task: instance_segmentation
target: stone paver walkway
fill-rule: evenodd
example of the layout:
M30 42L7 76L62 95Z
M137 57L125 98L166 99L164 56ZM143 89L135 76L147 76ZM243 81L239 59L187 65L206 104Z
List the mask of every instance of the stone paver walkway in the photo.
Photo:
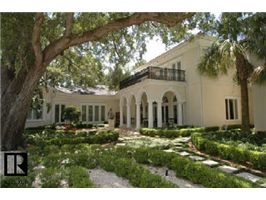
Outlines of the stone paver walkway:
M210 167L219 169L220 170L227 173L244 178L253 182L259 182L264 179L263 183L260 183L260 186L265 188L266 186L266 178L262 177L246 171L243 171L243 169L235 167L229 166L230 165L224 163L218 159L212 160L210 159L208 155L199 155L199 153L194 150L191 149L188 144L189 143L191 138L189 137L184 137L180 138L177 138L172 140L173 143L175 147L172 147L166 150L163 151L168 152L174 152L182 156L187 157L196 162L200 162ZM159 174L164 177L168 180L172 181L176 181L178 182L176 184L180 187L185 187L190 185L183 184L182 186L182 181L178 181L177 180L182 180L180 179L172 180L175 176L174 172L168 171L168 172L170 176L169 177L165 177L165 170L167 170L163 168L159 168L149 167L149 169L155 173ZM135 137L136 137L136 133L135 133L131 135ZM130 134L126 135L130 137Z
M159 175L164 178L164 179L169 181L173 183L179 187L182 188L202 188L203 186L196 184L195 184L190 181L180 178L179 178L175 176L175 172L172 170L167 169L169 168L163 167L145 166L144 167L146 168L151 172L154 174ZM167 173L167 177L166 174L166 170L168 170Z
M115 173L108 172L101 169L90 169L89 171L90 179L92 180L96 187L103 188L132 188L132 185L130 184L128 180L122 178L117 176Z

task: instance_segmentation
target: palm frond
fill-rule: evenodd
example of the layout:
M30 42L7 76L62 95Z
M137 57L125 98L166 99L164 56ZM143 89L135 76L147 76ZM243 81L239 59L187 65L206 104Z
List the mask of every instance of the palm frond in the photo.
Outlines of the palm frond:
M221 74L226 74L229 68L233 66L234 66L235 60L235 56L232 44L229 40L224 40L222 41L220 40L215 41L210 47L206 49L206 53L203 56L198 66L198 71L199 69L200 74L206 75L212 77L216 77Z
M255 68L250 78L251 81L255 83L261 84L266 83L266 67L265 65L263 66L259 66Z

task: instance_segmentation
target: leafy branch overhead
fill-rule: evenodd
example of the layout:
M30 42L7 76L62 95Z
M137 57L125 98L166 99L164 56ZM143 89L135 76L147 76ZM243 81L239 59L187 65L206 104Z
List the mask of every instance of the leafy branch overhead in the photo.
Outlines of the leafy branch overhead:
M185 21L193 17L196 13L36 13L3 13L1 16L2 39L1 80L1 102L3 106L1 108L1 148L8 150L17 149L19 145L23 147L23 139L22 134L25 124L27 113L30 107L35 88L38 86L40 80L46 84L50 82L57 83L68 79L72 79L72 74L79 74L83 77L74 81L78 84L85 85L93 80L100 79L100 73L94 77L88 74L96 74L103 69L106 63L112 63L114 69L115 64L123 65L133 59L138 61L142 60L141 56L146 49L145 43L146 39L160 33L160 26L165 30L169 27L181 27L180 40L186 28ZM62 79L53 80L53 73L60 75ZM114 51L114 45L117 47ZM76 64L78 60L82 61Z

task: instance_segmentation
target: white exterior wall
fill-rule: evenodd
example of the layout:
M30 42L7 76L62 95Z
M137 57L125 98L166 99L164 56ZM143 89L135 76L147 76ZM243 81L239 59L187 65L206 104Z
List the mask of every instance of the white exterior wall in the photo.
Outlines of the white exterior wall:
M241 109L240 88L233 80L234 68L229 72L229 76L220 76L215 79L200 75L197 69L197 66L204 52L204 49L211 45L213 39L207 38L200 38L184 43L174 48L152 60L146 64L135 70L139 71L149 66L165 68L172 68L173 63L181 62L181 69L185 71L185 82L157 80L148 79L128 87L121 90L115 95L104 96L90 95L68 94L59 92L53 93L51 92L45 95L47 102L52 102L52 110L47 114L45 106L44 111L44 119L36 121L28 121L26 126L32 126L48 124L52 124L54 121L55 104L64 104L67 106L73 105L81 108L81 104L102 104L106 106L106 114L105 118L107 119L107 113L111 107L114 113L119 111L121 115L120 119L136 118L136 105L140 103L143 93L147 94L147 103L143 106L148 106L148 101L153 101L161 103L163 95L169 91L176 95L178 103L182 104L183 108L183 124L199 126L221 126L227 124L241 124ZM250 115L251 123L255 123L256 130L265 130L266 107L266 91L265 87L254 87L254 91L250 91L250 107ZM232 97L237 98L238 110L238 120L226 120L225 105L225 97ZM172 109L169 109L169 117L173 116ZM254 103L254 122L253 119L253 101ZM149 117L144 113L144 118ZM120 103L123 110L120 110ZM131 104L127 107L128 102ZM130 116L127 115L129 110Z
M46 125L53 124L55 121L55 105L58 104L65 104L67 108L67 106L75 106L79 108L81 111L81 105L85 104L104 105L105 105L105 118L107 122L107 118L108 120L107 114L110 108L112 108L113 112L119 112L119 100L115 98L117 97L114 95L86 95L72 94L68 94L56 91L54 92L53 93L52 88L48 93L44 92L44 96L45 102L43 106L44 110L43 115L43 119L39 120L27 120L26 123L26 127L33 127ZM51 108L49 113L47 113L47 109L46 104L47 102L51 103Z
M252 89L253 89L253 93L254 109L254 120L255 130L258 131L266 131L266 85L254 85Z

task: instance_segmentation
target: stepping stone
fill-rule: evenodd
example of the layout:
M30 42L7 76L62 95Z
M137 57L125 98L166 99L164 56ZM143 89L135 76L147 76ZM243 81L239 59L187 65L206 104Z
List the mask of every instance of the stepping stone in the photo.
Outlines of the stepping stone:
M182 156L187 156L191 154L185 151L182 152L178 153L178 154Z
M120 146L125 146L127 144L123 143L118 143L115 145Z
M189 156L189 158L196 161L200 161L205 160L205 158L198 156Z
M179 142L184 143L186 143L190 141L190 137L186 138L183 138L179 140Z
M176 146L172 149L179 150L183 149L183 147L181 146Z
M218 165L219 165L219 163L215 161L211 160L206 160L202 162L204 164L210 167L214 167Z
M260 184L260 187L266 188L266 183L262 183L264 184Z
M225 165L221 166L220 166L217 168L224 172L229 173L234 173L238 171L239 169L229 166Z
M170 153L175 151L172 149L166 149L168 150L164 150L162 151L167 152Z
M175 146L183 146L183 144L179 142L174 143Z
M250 181L255 182L256 182L262 178L260 177L250 173L245 172L241 172L241 173L236 174L236 176L242 177Z

